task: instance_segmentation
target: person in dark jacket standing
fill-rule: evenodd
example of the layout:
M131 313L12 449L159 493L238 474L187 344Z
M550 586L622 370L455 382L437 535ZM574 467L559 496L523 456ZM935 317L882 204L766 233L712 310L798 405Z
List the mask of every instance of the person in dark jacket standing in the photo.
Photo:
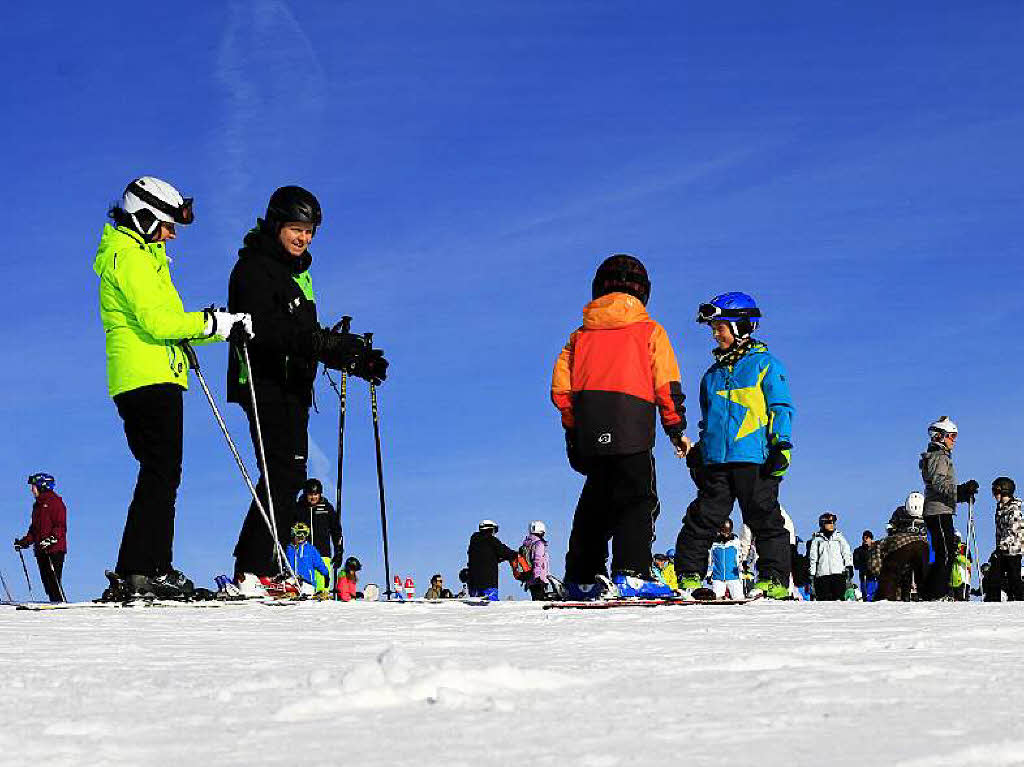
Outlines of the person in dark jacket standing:
M321 205L312 193L295 185L278 188L270 198L265 217L246 235L230 277L228 299L230 311L251 314L255 337L249 348L252 370L246 370L241 349L232 343L228 362L227 399L240 405L248 417L254 448L257 444L256 422L249 392L249 376L254 380L266 465L261 467L258 491L269 514L267 491L269 473L273 504L276 541L285 542L294 517L294 501L306 478L308 410L312 402L313 384L318 363L381 383L386 377L387 362L379 350L368 350L362 336L327 329L319 326L310 270L312 256L307 249L322 221ZM271 577L279 573L274 540L257 506L251 503L234 551L236 579L246 573Z
M972 501L979 488L979 483L972 479L958 485L951 454L958 438L958 427L947 416L943 416L928 428L930 440L927 450L921 454L919 465L925 487L924 519L929 533L934 554L934 563L929 570L922 597L927 600L951 599L950 588L950 576L957 554L953 517L957 503Z
M67 539L66 507L60 496L54 492L55 479L49 474L37 473L27 477L34 500L30 526L25 536L14 541L14 546L17 551L34 544L34 552L44 588L51 602L65 602L61 583L63 566L67 551Z
M498 527L497 523L491 520L482 520L478 527L478 531L471 536L468 548L467 586L471 597L485 598L491 601L499 601L499 565L501 561L513 562L518 553L501 542L497 537Z
M878 584L876 578L871 576L867 568L869 552L871 547L874 543L874 536L871 530L865 530L862 534L862 543L853 552L853 565L859 576L861 594L864 601L871 601Z
M295 522L303 522L310 526L311 532L310 541L316 549L331 573L333 582L336 571L342 567L343 544L340 514L323 495L323 486L318 478L308 478L305 483L301 494L295 506ZM317 571L317 588L332 590L332 583L323 584L319 582L320 575Z

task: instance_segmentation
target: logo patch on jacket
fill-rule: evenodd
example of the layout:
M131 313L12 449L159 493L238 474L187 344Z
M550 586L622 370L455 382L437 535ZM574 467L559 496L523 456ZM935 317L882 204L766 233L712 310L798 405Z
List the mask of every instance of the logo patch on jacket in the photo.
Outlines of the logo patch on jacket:
M606 432L599 435L597 439L598 444L606 445L611 444L612 440L612 433Z

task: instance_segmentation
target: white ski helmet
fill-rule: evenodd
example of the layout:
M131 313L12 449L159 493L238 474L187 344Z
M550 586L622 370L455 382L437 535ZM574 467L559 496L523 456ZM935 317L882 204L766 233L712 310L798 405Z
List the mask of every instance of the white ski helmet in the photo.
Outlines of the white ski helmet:
M904 506L909 516L913 518L922 518L925 499L924 495L920 492L914 491L907 496Z
M539 536L544 536L546 533L546 526L544 522L540 520L535 520L530 523L529 528L529 533Z
M480 521L478 528L481 532L485 531L490 530L494 532L498 532L499 528L498 524L492 520L488 519Z
M939 420L931 424L928 429L929 434L933 436L944 436L950 434L958 434L958 428L956 424L950 420L949 416L942 416Z
M178 190L166 181L150 176L144 176L132 181L125 190L123 197L123 209L131 219L139 233L148 239L156 233L160 222L187 225L192 223L194 219L192 204L194 198L184 198Z

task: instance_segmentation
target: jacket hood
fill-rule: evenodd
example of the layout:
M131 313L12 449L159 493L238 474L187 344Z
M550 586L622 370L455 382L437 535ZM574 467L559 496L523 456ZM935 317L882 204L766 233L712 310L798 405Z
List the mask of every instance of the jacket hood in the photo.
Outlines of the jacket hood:
M644 321L649 321L650 317L640 300L631 295L624 293L610 293L593 300L583 308L584 327L591 330L604 329L613 329Z
M238 253L239 259L257 257L269 258L285 265L295 274L300 274L308 270L312 261L312 256L307 249L300 257L293 257L286 251L277 238L267 234L264 230L265 225L262 219L257 219L257 225L247 233L243 241L243 246Z
M941 451L947 455L951 455L951 452L943 445L934 442L929 444L926 450L921 455L922 458L927 458L929 454Z
M141 236L131 230L124 227L115 227L108 223L103 228L93 267L95 274L100 277L111 264L119 249L138 247L148 250L156 256L166 257L163 243L146 243Z

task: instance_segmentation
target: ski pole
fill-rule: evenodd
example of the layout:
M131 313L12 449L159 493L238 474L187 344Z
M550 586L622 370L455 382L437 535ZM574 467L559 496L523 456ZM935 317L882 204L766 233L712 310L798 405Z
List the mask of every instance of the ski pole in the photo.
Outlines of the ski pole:
M257 406L254 379L247 342L244 335L239 334L239 342L242 349L247 372L247 376L253 412L253 417L257 439L258 455L259 464L262 471L268 502L270 519L273 523L271 527L271 535L279 571L284 574L283 560L286 559L281 546L276 523L276 519L270 486L269 469L266 462L264 446Z
M392 591L390 573L385 494L383 476L381 442L380 438L379 417L376 389L376 381L370 380L371 407L376 453L376 464L380 505L384 563L385 567L386 599L390 602ZM367 352L372 348L372 333L365 333Z
M339 527L341 527L343 460L344 448L344 435L347 401L347 371L342 370L341 374L340 391L338 391L339 403L338 444L338 451L336 482L336 511L339 517ZM349 334L352 318L346 315L331 330ZM336 552L339 559L344 555L344 533L342 528L340 543L340 551Z
M52 560L47 553L45 556L51 572L54 582L57 586L58 591L62 602L67 602L67 600L60 580L57 576L53 564Z
M236 446L230 434L202 373L200 369L197 356L188 341L181 341L180 345L197 377L209 403L215 418L224 436L256 506L266 523L277 548L278 561L283 560L288 572L295 575L283 554L275 533L274 526L264 507Z
M24 558L22 550L18 548L18 552L21 562L28 587L30 598L32 594L32 587L27 568Z
M1 571L0 573L0 581L6 594L8 603L14 601L5 579Z

